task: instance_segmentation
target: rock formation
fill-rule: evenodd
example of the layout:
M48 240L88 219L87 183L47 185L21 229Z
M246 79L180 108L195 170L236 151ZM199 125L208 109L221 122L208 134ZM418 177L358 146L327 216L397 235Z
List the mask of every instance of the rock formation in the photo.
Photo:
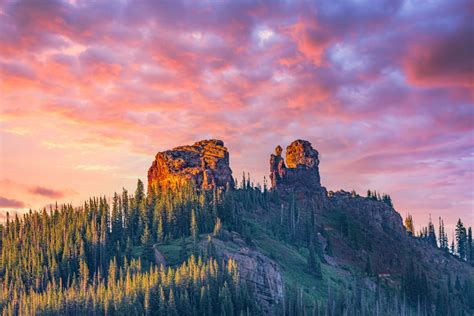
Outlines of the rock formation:
M278 145L275 149L275 154L272 154L270 160L270 170L271 188L275 188L279 182L280 184L285 175L286 167L284 161L284 160L281 156L282 150L281 146Z
M237 232L226 233L231 236L228 236L228 241L213 239L218 257L228 260L230 258L236 261L241 280L248 285L253 292L263 315L273 315L275 306L283 302L284 294L284 285L282 273L277 263L256 249L251 249Z
M190 146L183 146L177 147L171 150L164 151L157 154L148 172L148 193L153 189L162 189L178 187L188 181L193 181L198 188L207 189L218 187L234 186L234 181L229 164L229 154L222 140L210 139L212 140L202 140Z
M313 148L310 142L303 140L294 140L286 149L286 157L287 167L281 155L281 147L277 145L276 153L271 155L270 162L270 176L272 189L287 189L292 188L296 190L305 190L309 191L316 190L321 188L319 172L319 167L318 151Z

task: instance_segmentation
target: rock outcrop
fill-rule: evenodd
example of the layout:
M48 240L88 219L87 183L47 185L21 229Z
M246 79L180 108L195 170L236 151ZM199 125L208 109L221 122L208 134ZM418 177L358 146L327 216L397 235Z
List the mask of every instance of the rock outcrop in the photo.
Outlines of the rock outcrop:
M405 235L405 229L403 225L402 216L390 206L380 201L375 201L346 192L346 191L341 190L336 192L332 193L330 200L332 209L338 209L351 214L351 216L361 221L363 221L370 217L370 225L372 231L377 231L380 235L383 232L389 233L390 236L400 238Z
M275 154L272 154L270 160L270 172L271 186L272 188L276 188L279 183L281 183L286 173L286 168L284 160L281 156L282 150L281 146L278 145L275 149Z
M164 151L157 154L148 172L148 193L153 189L160 189L175 188L189 181L193 181L198 188L207 189L218 187L234 186L234 181L229 164L229 154L226 147L224 147L224 141L212 139L210 140L203 140L189 146L183 146L177 147L171 150Z
M284 284L282 274L277 263L272 260L256 249L251 249L245 242L239 234L235 232L230 232L231 237L226 241L213 239L218 257L228 260L230 258L236 261L241 281L245 282L252 290L261 311L263 315L273 315L277 306L283 302L284 294Z
M281 147L277 146L275 154L272 154L270 160L270 176L272 189L290 189L308 191L318 190L321 189L319 170L319 152L313 148L310 142L303 140L294 140L286 149L286 159L287 167L281 155Z

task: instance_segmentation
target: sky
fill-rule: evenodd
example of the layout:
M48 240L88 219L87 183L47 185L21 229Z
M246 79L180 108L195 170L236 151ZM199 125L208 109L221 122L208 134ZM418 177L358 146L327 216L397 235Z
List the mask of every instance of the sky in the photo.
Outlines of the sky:
M305 1L58 1L54 0L28 1L0 0L0 211L39 209L54 202L78 205L91 196L110 195L124 187L133 192L138 177L146 182L146 174L156 152L210 138L222 139L230 151L231 167L238 179L244 170L260 183L269 170L269 157L277 144L285 148L294 139L308 139L319 152L321 180L328 190L353 189L362 194L371 189L390 194L401 216L411 213L418 228L426 224L430 215L435 223L440 215L451 230L459 216L468 225L474 224L474 105L473 98L474 48L473 3L469 1L396 1L333 0Z

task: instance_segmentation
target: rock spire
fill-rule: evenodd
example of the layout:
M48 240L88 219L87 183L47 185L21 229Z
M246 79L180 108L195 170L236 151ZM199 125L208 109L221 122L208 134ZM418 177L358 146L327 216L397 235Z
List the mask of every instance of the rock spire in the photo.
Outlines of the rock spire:
M293 188L297 190L312 190L321 188L319 170L319 155L318 151L314 149L309 141L303 140L294 140L286 149L286 166L283 158L281 156L282 148L279 146L276 147L275 154L272 154L270 160L270 176L272 189L284 189Z

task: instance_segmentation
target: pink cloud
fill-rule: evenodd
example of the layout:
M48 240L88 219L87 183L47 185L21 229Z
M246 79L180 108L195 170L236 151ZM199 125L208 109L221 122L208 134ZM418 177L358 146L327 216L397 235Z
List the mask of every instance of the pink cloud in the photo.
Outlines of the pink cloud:
M54 190L52 189L39 186L34 186L36 187L31 187L28 191L29 193L55 199L60 198L61 198L66 194L63 192L58 190Z
M301 53L313 63L317 66L320 66L323 62L324 55L331 42L335 41L334 35L330 31L326 30L324 26L317 23L316 17L308 17L291 26L289 31L297 46L298 51Z
M323 182L332 188L355 186L363 191L370 187L390 193L393 189L402 208L417 206L404 201L432 190L443 196L443 189L465 203L462 207L445 206L455 214L468 214L473 197L458 194L470 179L472 137L474 116L469 82L471 41L466 40L471 29L466 27L466 1L453 1L435 5L423 3L413 7L401 1L380 1L376 3L320 1L312 3L234 2L217 5L179 1L172 2L140 1L131 3L81 2L75 5L59 1L47 1L40 4L26 1L4 2L1 6L0 34L1 118L10 130L28 127L29 133L22 135L0 134L5 153L1 155L0 174L19 182L26 177L47 178L46 187L69 187L66 176L79 179L73 189L81 194L71 196L72 201L88 198L87 194L102 194L130 184L130 175L145 174L150 160L157 151L205 138L223 138L231 151L231 161L237 177L243 168L262 178L267 172L268 155L277 144L285 144L296 138L308 138L322 154ZM110 179L73 167L79 165L117 166ZM7 195L19 200L35 198L31 205L44 205L48 194L34 195L18 190ZM263 41L257 34L264 29L272 36ZM418 209L434 206L439 200L429 200ZM122 172L128 174L126 179L119 178ZM413 185L413 178L424 180Z
M471 23L459 27L460 29L439 35L425 42L417 43L411 47L411 51L404 61L406 71L408 75L408 79L416 85L427 86L458 86L468 88L473 88L473 83L474 63L472 57L474 50L474 44L472 40L474 33L474 29Z
M25 207L25 206L24 202L13 199L8 198L0 196L0 207L11 208L21 208Z

